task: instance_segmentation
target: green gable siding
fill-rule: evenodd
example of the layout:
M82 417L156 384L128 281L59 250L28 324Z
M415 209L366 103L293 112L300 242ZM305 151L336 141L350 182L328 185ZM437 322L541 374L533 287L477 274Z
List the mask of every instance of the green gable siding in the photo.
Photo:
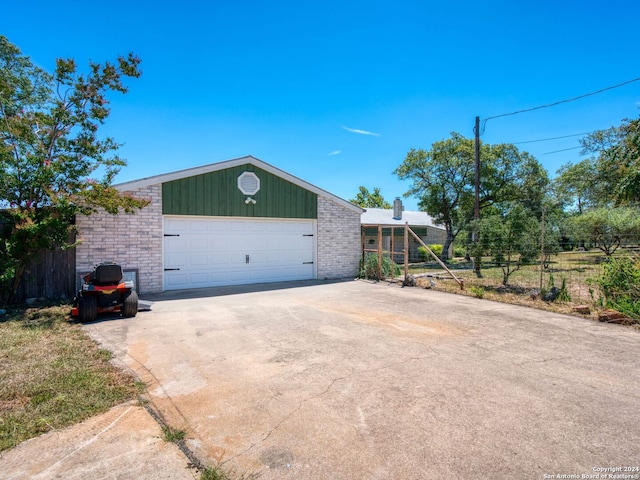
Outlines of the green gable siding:
M317 195L279 177L250 164L239 166L195 176L163 183L162 187L163 203L163 214L176 215L227 216L242 217L298 218L317 219ZM255 205L245 205L246 196L238 189L237 178L245 171L254 172L260 180L260 190L250 197L257 201Z

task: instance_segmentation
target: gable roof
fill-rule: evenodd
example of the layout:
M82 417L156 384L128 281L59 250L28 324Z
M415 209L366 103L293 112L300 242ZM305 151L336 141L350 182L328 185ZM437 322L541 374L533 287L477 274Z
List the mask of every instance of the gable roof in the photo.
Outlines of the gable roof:
M402 210L402 219L393 219L394 209L366 208L361 217L361 224L366 225L402 226L406 223L410 226L427 226L439 229L444 230L444 227L434 224L433 219L426 212Z
M246 156L205 165L153 176L114 185L114 187L121 191L128 191L140 188L164 183L185 178L199 175L222 170L229 168L247 164L251 164L259 168L312 192L329 199L340 205L350 209L355 212L361 213L363 209L318 187L311 184L250 155Z

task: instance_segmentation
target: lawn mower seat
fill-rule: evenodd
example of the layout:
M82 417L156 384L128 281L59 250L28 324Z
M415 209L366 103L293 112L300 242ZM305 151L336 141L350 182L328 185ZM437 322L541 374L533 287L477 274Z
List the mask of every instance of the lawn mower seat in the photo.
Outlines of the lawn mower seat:
M97 265L94 270L90 275L89 282L93 282L93 284L98 286L115 285L119 284L123 277L122 269L120 265L113 263L102 263Z

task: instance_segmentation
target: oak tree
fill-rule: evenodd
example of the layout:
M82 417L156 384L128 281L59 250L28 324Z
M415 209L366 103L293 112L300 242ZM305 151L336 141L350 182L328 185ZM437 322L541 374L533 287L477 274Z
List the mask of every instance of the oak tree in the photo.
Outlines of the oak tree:
M380 192L380 187L374 187L372 193L365 186L360 186L359 191L354 199L350 199L349 202L362 208L372 208L391 209L392 205L384 199Z
M596 181L599 186L599 206L616 205L632 205L640 202L640 118L624 120L620 126L594 132L584 138L581 142L583 146L583 153L596 153L595 163L597 176Z
M474 218L475 174L475 153L473 140L453 132L450 138L433 143L430 150L410 149L403 162L394 172L399 178L411 181L411 187L404 195L418 197L420 208L430 214L436 223L444 226L447 234L442 254L446 256L450 245L461 232L468 228ZM482 143L481 148L479 202L481 210L490 209L496 213L505 209L516 200L533 214L540 217L542 201L549 182L547 173L535 158L511 144L492 145Z
M126 93L128 89L123 81L127 77L137 78L141 74L139 67L140 60L133 54L117 58L116 62L90 63L86 72L81 72L73 59L57 59L54 73L49 73L36 65L5 37L0 35L0 283L5 303L17 290L26 266L42 249L71 248L74 244L69 235L74 232L73 218L77 214L89 215L100 207L115 215L120 211L132 212L146 205L148 201L122 194L111 186L114 177L126 163L116 152L120 146L113 138L100 136L99 129L110 114L108 95L113 92Z

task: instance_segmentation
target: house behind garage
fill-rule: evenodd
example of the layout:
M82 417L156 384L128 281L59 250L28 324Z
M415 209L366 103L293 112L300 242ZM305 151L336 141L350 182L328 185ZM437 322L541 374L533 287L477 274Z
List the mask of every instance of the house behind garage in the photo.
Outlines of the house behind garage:
M393 209L366 208L361 217L362 227L362 241L365 249L376 249L378 242L378 227L381 227L382 241L382 250L387 251L401 252L404 245L404 227L406 223L422 241L428 245L435 244L444 245L446 238L446 231L444 227L435 224L433 220L426 212L405 210L400 199L396 197ZM409 262L421 262L421 256L418 249L420 245L411 235L408 240L409 246ZM398 263L403 263L403 254L396 253L393 259ZM451 256L452 246L449 255Z
M91 270L95 264L106 261L118 262L135 280L140 293L230 285L310 279L336 279L356 276L360 254L361 208L251 156L221 162L115 185L119 190L150 200L150 204L135 214L110 215L104 212L76 219L81 242L76 249L76 267L78 276Z

